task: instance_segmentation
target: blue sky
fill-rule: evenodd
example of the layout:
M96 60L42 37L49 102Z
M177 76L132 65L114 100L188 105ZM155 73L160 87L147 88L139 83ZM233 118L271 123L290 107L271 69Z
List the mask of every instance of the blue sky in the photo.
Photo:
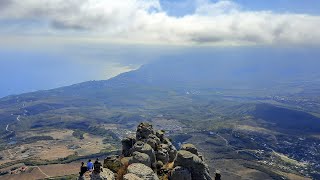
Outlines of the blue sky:
M316 0L261 0L233 0L237 3L247 10L254 10L258 11L265 10L269 10L280 13L282 12L301 13L314 14L318 15L320 12L320 1ZM188 14L192 14L196 7L194 0L161 0L161 4L164 9L171 15L178 16L182 16ZM216 0L210 2L217 2Z
M226 0L123 0L119 1L109 0L54 0L0 0L0 96L37 90L54 88L88 80L94 80L107 79L120 73L136 69L141 65L171 54L183 56L185 51L191 51L195 48L202 48L210 52L210 49L221 47L227 48L232 47L296 47L319 47L320 41L320 0L236 0L232 1Z

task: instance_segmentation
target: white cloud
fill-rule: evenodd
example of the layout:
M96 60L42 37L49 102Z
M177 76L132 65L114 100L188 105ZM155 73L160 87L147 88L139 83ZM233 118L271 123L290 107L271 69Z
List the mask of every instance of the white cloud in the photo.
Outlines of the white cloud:
M4 26L0 26L3 32L7 27L7 33L13 32L12 27L16 27L21 29L15 31L24 31L35 34L41 34L57 36L65 36L74 38L79 36L101 40L101 39L125 42L139 42L161 44L171 43L178 44L231 44L235 45L250 44L320 44L320 31L316 29L320 26L320 16L311 15L305 14L275 13L271 11L243 11L239 5L231 1L223 0L213 3L207 0L197 0L197 7L194 13L181 17L176 17L170 16L162 9L159 0L123 0L119 1L109 0L6 0L0 3L0 19L10 22ZM37 22L34 28L20 28L25 26L25 22L18 26L12 25L18 21Z

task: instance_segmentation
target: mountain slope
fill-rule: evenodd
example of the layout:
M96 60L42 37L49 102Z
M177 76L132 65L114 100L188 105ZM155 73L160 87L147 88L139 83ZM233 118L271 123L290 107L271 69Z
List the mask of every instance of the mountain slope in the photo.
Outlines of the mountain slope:
M261 98L279 93L284 94L300 93L308 89L315 90L319 80L313 77L320 77L320 73L317 69L319 62L303 54L299 54L291 60L282 61L283 55L273 55L273 60L262 56L260 60L253 59L254 55L249 53L240 58L232 54L214 57L189 55L184 59L173 57L145 65L135 71L127 72L108 80L100 81L90 81L56 89L0 98L0 120L3 132L8 124L12 124L11 128L20 127L32 127L44 117L50 116L52 121L64 122L64 115L69 114L77 114L82 118L66 118L72 121L76 121L87 118L98 122L114 113L137 113L172 107L187 106L197 103L201 105L212 100L219 103L225 104L227 98L232 101L256 102L255 98ZM266 112L257 105L257 118L275 119L268 115L271 114L282 117L281 112L286 112L285 109L274 109ZM299 119L311 119L306 116L301 116L294 113L293 121L303 121ZM19 126L15 126L19 114L25 119ZM234 108L227 105L224 111L228 112L227 108ZM308 63L303 63L307 57ZM277 120L279 124L284 123Z

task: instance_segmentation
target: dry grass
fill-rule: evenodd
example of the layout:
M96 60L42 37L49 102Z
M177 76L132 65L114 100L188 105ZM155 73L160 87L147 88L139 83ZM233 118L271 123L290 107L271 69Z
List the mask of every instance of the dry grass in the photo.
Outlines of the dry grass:
M53 146L46 149L44 147L39 153L37 156L38 157L41 159L46 160L55 160L61 158L63 158L68 156L74 154L74 151L67 148L66 146L62 145L56 145L58 146Z
M71 163L69 164L55 164L51 165L39 166L43 172L51 177L62 176L68 175L75 174L79 173L80 169L80 164L78 163Z
M127 158L122 158L120 161L122 162L123 166L118 170L117 175L117 180L123 180L123 176L127 173L127 169L129 165L128 161L124 159L126 159Z
M283 154L275 152L273 152L274 155L278 157L283 161L290 164L297 166L305 167L307 164L299 162L295 160L290 158Z
M238 125L237 124L236 129L248 131L254 132L265 133L272 134L275 133L269 130L264 128L251 126L247 125Z

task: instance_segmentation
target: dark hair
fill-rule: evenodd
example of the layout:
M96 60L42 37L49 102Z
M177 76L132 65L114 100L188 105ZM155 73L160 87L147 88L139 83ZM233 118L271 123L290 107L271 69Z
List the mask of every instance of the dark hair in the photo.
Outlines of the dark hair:
M91 162L91 159L89 159L89 162Z
M82 165L84 165L84 162L81 162Z

